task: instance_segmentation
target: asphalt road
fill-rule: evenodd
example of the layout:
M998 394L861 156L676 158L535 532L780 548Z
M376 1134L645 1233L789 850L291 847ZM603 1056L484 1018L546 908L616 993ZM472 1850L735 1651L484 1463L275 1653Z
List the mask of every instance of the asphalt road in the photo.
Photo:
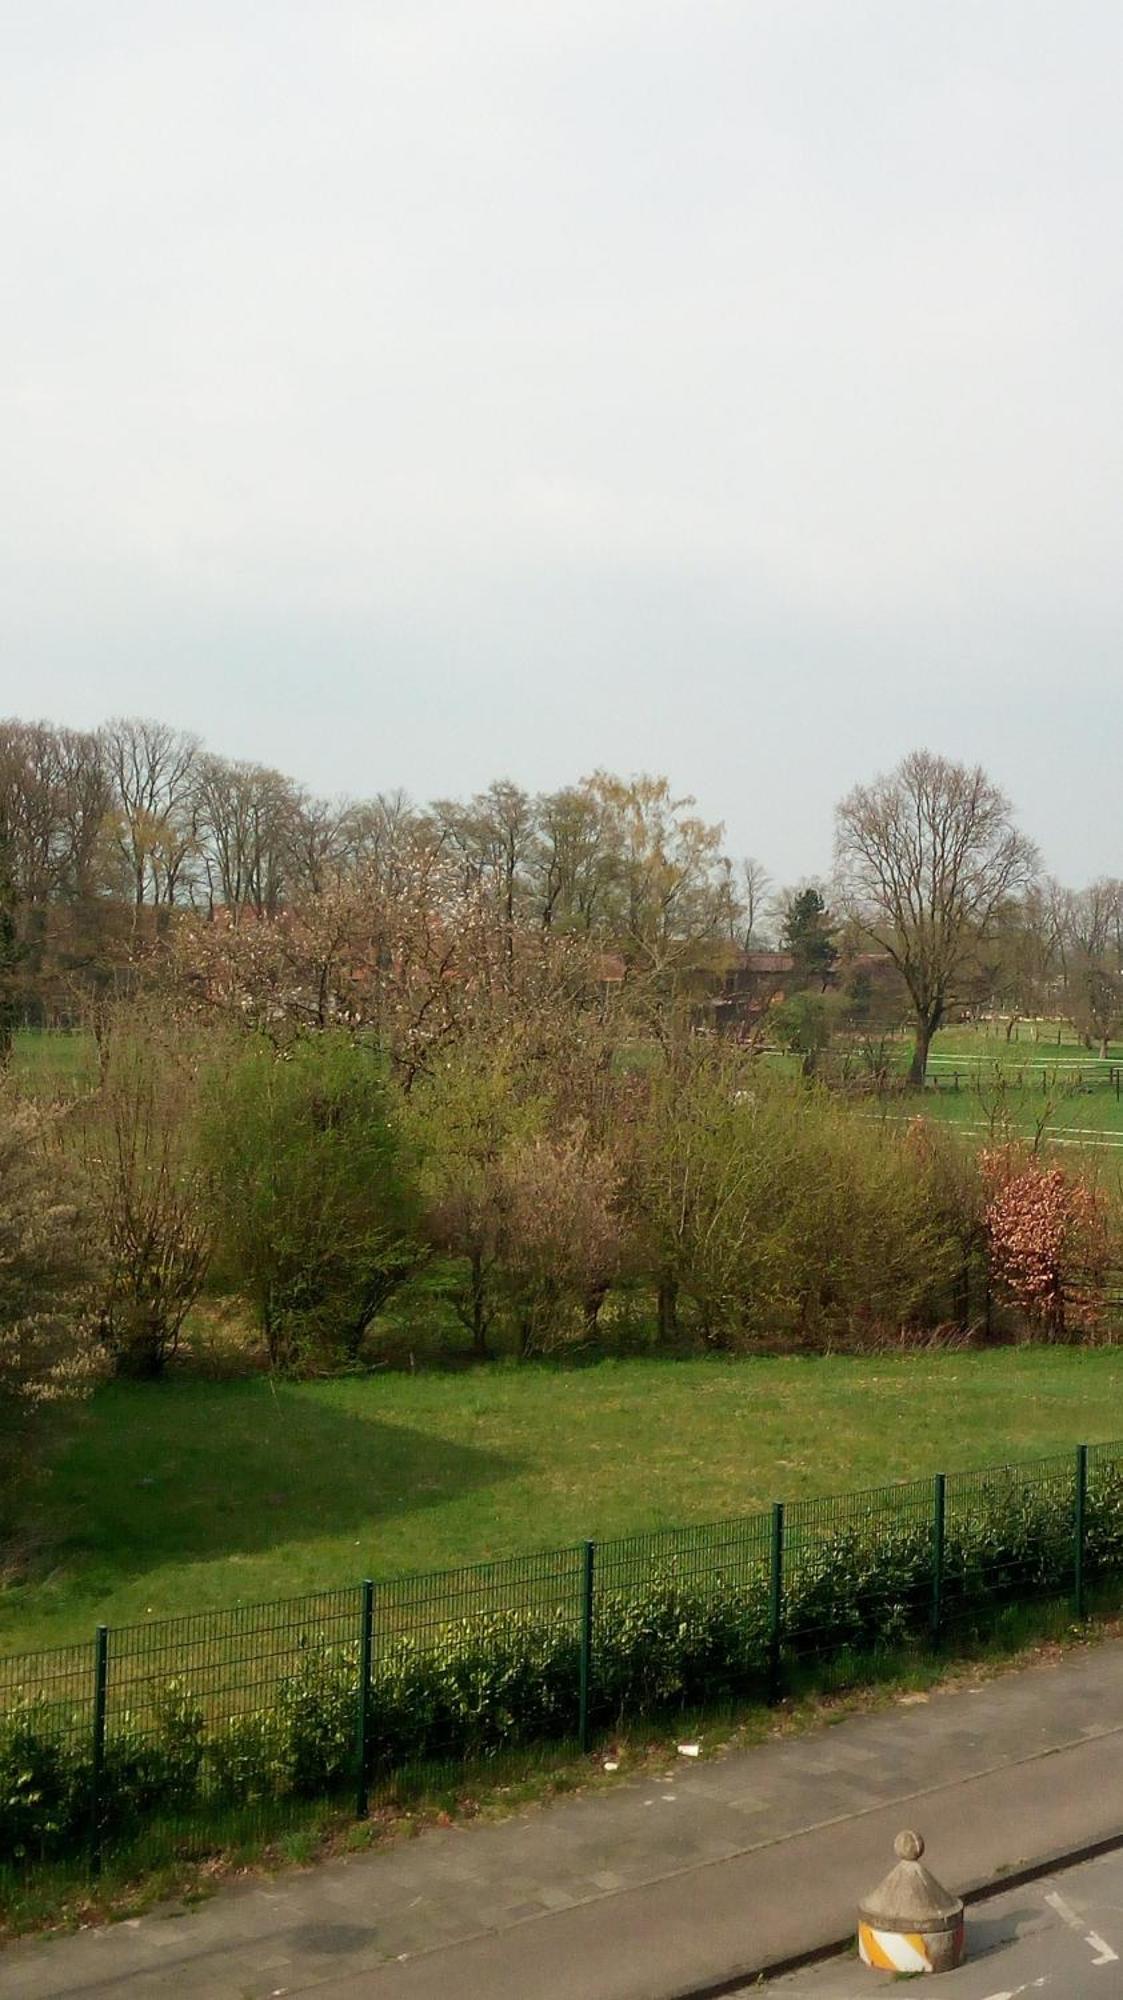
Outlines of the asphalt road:
M939 1977L934 1990L942 2000L1015 2000L1015 1996L1052 1995L1058 2000L1114 2000L1123 1995L1123 1852L1118 1852L1002 1895L968 1909L968 1961L959 1971ZM767 1993L774 2000L864 2000L896 1989L890 1976L867 1969L854 1958L833 1960L766 1985L741 1989L745 1995Z

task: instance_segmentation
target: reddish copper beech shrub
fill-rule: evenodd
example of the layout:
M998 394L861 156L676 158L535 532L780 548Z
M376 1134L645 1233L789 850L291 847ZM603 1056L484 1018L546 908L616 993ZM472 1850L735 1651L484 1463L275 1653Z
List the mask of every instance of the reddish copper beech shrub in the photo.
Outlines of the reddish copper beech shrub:
M1029 1320L1041 1326L1051 1340L1093 1331L1102 1320L1109 1255L1107 1208L1102 1192L1057 1165L1049 1165L1021 1148L1009 1146L982 1153L981 1163L987 1198L985 1222L991 1270Z

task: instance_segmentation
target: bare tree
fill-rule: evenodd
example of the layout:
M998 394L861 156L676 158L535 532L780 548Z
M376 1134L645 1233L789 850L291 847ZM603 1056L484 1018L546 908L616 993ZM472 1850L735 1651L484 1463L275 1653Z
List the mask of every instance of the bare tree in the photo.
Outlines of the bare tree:
M1075 1029L1089 1047L1096 1040L1105 1059L1123 1013L1123 968L1120 931L1123 924L1123 884L1112 878L1101 878L1067 899L1067 940L1069 959L1068 1002Z
M377 894L396 894L410 873L418 850L437 837L430 821L412 803L401 789L389 794L380 794L370 801L350 802L343 810L339 828L346 871L355 876L363 876Z
M247 906L257 914L275 914L284 900L286 869L292 873L294 833L300 804L294 785L281 774L266 767L207 754L200 760L198 788L202 851L211 909L220 903L235 912Z
M161 880L169 868L177 875L193 834L184 835L179 817L192 796L199 746L196 739L160 722L123 717L107 724L102 733L103 752L113 785L117 818L117 844L130 881L132 900L139 907L151 893L152 901L165 899Z
M893 772L855 789L838 805L836 817L836 863L840 892L874 942L894 960L907 986L914 1014L915 1041L909 1081L923 1084L930 1045L981 942L989 937L1011 898L1022 892L1036 872L1036 850L1014 825L1008 800L979 767L966 767L923 750L907 755Z
M772 879L762 863L750 855L741 860L737 888L740 918L739 928L740 934L739 941L745 950L751 950L758 941L757 934L763 918L765 905L772 887Z

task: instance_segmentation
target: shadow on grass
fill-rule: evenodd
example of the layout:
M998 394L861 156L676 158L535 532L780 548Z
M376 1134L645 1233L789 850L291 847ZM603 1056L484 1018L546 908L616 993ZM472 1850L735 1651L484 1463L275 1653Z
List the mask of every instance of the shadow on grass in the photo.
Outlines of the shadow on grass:
M52 1562L90 1563L123 1579L162 1563L261 1553L284 1545L379 1528L418 1510L447 1503L516 1474L522 1463L514 1457L352 1412L306 1388L255 1381L238 1384L114 1385L93 1400L53 1473L47 1489L45 1529Z

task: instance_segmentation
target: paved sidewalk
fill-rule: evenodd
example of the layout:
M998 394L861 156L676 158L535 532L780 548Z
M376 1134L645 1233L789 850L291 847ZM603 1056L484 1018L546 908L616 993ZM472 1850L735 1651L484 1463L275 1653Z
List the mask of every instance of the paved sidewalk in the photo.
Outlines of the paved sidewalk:
M644 1778L492 1825L434 1831L381 1853L358 1855L231 1889L193 1912L151 1916L77 1936L17 1943L0 1960L1 2000L149 1999L248 2000L303 1994L341 2000L675 2000L735 1984L798 1954L830 1946L850 1934L857 1900L890 1866L893 1836L904 1823L920 1825L937 1873L962 1892L1123 1835L1123 1642L1106 1642L1061 1662L1006 1675L983 1686L910 1702L709 1762L681 1760L661 1779Z

